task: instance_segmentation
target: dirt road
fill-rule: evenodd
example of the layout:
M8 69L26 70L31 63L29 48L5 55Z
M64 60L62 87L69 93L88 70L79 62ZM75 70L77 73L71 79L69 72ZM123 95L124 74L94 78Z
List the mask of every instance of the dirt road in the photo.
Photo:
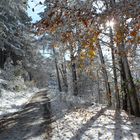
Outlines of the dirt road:
M40 140L49 139L47 135L47 134L51 133L51 128L49 124L50 122L51 117L50 104L49 100L47 96L47 91L41 91L43 92L38 92L26 106L20 111L13 114L9 114L5 116L1 121L0 119L0 140Z

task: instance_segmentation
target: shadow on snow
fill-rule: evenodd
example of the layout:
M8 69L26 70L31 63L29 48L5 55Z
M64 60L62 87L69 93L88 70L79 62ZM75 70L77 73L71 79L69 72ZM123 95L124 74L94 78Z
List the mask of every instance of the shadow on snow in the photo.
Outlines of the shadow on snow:
M36 137L40 136L44 133L47 133L45 132L47 129L47 132L51 133L51 126L50 128L51 117L50 104L49 100L46 95L46 93L41 92L36 95L41 98L40 100L36 100L36 99L32 101L24 107L24 109L18 112L14 113L10 113L4 116L3 119L0 120L0 140L26 140L30 138L31 137ZM42 118L43 115L43 120ZM36 96L35 98L37 98ZM40 114L41 113L43 114Z

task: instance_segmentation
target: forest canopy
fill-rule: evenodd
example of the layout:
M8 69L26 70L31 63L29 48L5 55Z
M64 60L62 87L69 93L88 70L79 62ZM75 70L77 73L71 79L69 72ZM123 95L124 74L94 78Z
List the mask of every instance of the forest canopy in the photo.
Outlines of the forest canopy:
M106 46L111 53L110 57L112 58L112 66L111 66L113 74L114 87L116 103L116 107L119 108L123 105L123 109L128 110L133 114L139 116L140 112L139 103L136 90L135 81L136 77L133 77L133 74L131 70L131 61L135 56L136 51L140 44L140 32L139 13L140 15L139 4L140 4L138 0L112 0L108 1L104 0L96 1L98 0L66 0L60 1L56 0L46 1L44 3L45 7L46 5L45 11L41 13L42 19L36 23L34 25L37 35L46 35L46 41L49 35L48 42L51 40L51 43L48 43L49 46L53 47L54 52L56 48L63 49L65 58L65 52L67 49L70 53L71 62L71 66L73 81L74 95L78 95L78 86L79 72L85 70L92 73L91 67L95 60L93 59L98 57L99 55L103 77L105 83L106 93L109 107L112 103L111 83L109 82L109 78L108 69L103 54L104 50L103 46Z

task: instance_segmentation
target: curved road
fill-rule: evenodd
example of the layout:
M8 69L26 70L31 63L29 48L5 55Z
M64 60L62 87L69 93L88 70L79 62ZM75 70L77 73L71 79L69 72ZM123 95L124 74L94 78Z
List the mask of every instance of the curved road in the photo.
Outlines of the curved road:
M47 91L37 92L36 94L32 99L21 111L14 113L6 115L1 121L0 119L0 140L45 140L45 139L49 140L49 135L51 132L51 128L50 124L51 120L50 103L48 98L47 95Z

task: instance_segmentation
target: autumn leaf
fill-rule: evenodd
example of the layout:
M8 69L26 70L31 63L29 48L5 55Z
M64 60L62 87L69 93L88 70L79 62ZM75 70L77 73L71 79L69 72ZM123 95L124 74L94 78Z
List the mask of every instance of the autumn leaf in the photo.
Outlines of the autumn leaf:
M85 52L81 52L80 57L81 60L84 60L86 56Z
M89 52L89 56L95 56L95 51L91 50Z
M82 20L82 21L86 28L87 26L88 28L88 21L86 20Z
M119 30L116 32L115 38L114 36L114 41L119 44L120 43L124 40L124 35L123 31Z
M93 33L96 35L94 36L98 37L100 33L100 31L97 31Z
M92 38L92 42L95 43L96 43L97 39L96 35L95 37Z
M137 32L135 31L131 31L130 33L130 37L131 36L135 37L137 34Z

